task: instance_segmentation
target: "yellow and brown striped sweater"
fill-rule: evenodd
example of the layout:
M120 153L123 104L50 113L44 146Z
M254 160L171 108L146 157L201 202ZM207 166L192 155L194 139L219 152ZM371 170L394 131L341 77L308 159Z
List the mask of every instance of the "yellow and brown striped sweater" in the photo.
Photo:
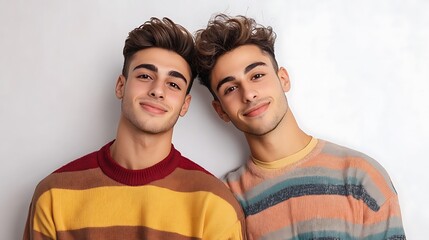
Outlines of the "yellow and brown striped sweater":
M106 145L99 150L74 161L57 170L39 183L35 190L23 239L43 240L50 239L163 239L242 239L244 234L244 216L239 204L224 184L201 167L181 155L173 146L169 155L164 160L149 168L141 170L129 170L121 167L110 157L109 148L112 142Z

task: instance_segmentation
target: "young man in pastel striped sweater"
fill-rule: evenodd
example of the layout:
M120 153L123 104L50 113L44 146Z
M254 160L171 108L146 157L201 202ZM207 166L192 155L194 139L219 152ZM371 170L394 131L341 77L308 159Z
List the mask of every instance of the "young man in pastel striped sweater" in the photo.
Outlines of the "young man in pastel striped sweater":
M308 135L300 129L289 106L285 95L290 89L290 81L286 69L277 65L274 53L275 34L271 28L258 25L253 19L242 16L232 17L220 14L209 21L207 28L197 31L196 40L198 67L201 82L209 89L214 98L212 104L221 119L227 122L231 121L245 136L251 151L251 156L245 165L225 175L225 181L241 204L246 217L247 235L249 239L405 239L397 195L387 173L376 161L361 153Z
M173 128L179 116L184 116L188 109L191 98L189 92L196 73L194 64L195 50L192 35L185 29L167 18L161 19L153 18L129 33L123 52L125 58L122 72L117 81L115 91L116 95L121 101L121 113L116 139L95 152L89 154L62 167L41 181L35 190L23 239L45 240L50 239L128 239L244 239L244 215L240 206L232 194L222 182L198 165L181 155L172 144Z

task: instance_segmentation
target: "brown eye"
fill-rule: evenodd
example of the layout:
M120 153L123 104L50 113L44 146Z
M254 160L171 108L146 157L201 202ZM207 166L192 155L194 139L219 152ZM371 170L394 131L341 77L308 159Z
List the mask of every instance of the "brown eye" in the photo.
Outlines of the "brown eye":
M137 78L142 79L151 79L150 75L146 74L141 74L137 76Z
M180 86L177 84L173 82L170 82L169 85L170 86L176 89L181 90Z
M260 78L264 76L264 74L255 74L252 78L252 80L255 80Z
M237 88L237 86L233 86L226 88L224 92L225 95L231 92L236 90Z

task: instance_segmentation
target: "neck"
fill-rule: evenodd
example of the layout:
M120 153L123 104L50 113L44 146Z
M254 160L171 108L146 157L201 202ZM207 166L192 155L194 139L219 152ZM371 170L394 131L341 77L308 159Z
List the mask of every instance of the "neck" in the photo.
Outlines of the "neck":
M301 150L311 141L311 137L302 131L299 127L292 113L290 107L276 129L264 135L260 136L245 134L252 156L260 161L269 162L275 161L289 156Z
M118 128L115 142L111 145L110 150L112 158L120 165L125 168L135 170L148 168L158 163L168 156L171 150L172 134L172 129L166 132L154 134L143 132L130 125L123 117L121 117Z

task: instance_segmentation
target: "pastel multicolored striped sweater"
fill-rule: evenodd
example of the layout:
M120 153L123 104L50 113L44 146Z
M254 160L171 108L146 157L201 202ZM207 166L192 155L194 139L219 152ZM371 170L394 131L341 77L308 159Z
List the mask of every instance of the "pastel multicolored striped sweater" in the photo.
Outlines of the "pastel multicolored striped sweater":
M225 181L241 204L246 215L247 235L248 239L305 239L318 240L363 239L371 240L388 239L405 239L398 198L387 172L376 161L361 153L329 142L313 138L309 144L301 151L289 157L270 163L265 163L251 158L247 164L225 175Z
M23 239L43 240L52 239L68 240L73 239L175 239L242 239L244 234L244 216L240 206L232 194L224 184L201 167L183 156L172 146L171 152L164 160L149 168L141 170L129 170L121 167L111 158L109 148L112 142L98 150L68 164L53 173L40 182L35 191L32 202Z

